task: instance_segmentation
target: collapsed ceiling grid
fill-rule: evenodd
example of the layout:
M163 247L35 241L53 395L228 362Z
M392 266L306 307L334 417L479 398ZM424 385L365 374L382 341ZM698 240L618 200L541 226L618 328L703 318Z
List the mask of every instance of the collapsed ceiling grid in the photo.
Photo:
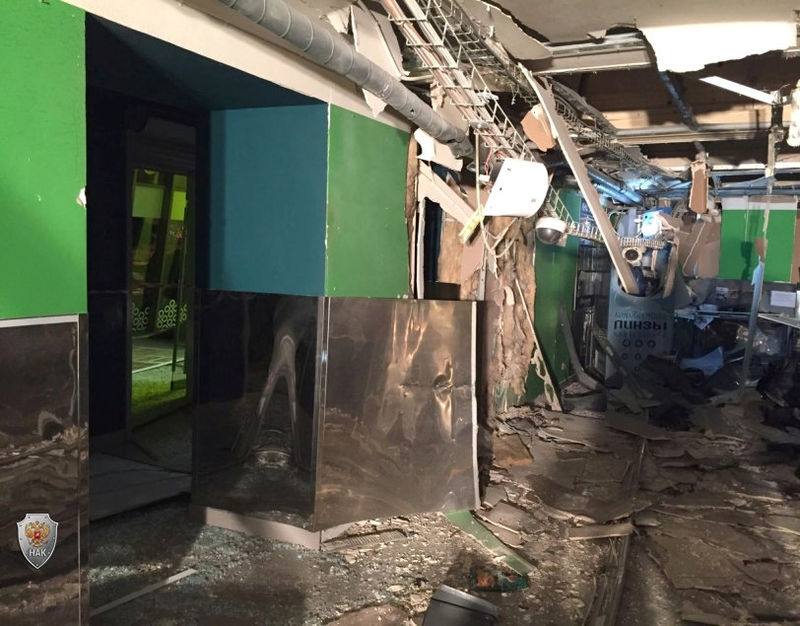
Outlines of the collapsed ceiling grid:
M534 240L563 245L569 236L604 243L625 293L648 295L656 282L666 298L671 291L678 262L685 264L701 235L719 231L719 198L734 193L758 194L796 192L792 177L800 168L794 145L800 143L800 91L793 91L800 75L795 6L786 0L759 6L739 1L727 3L723 14L712 0L679 1L666 5L604 0L588 11L576 0L553 2L446 0L301 0L302 11L286 0L218 0L289 43L316 62L358 84L373 115L379 115L387 105L412 123L420 153L409 155L416 173L417 210L407 208L413 292L423 298L424 284L420 273L426 198L438 204L457 225L458 256L473 260L461 269L461 295L497 303L494 316L502 322L505 308L513 312L489 352L499 359L497 387L507 383L519 391L525 368L513 364L540 353L532 322L535 278L531 270ZM577 219L567 212L552 189L565 185L579 188L591 216ZM619 216L633 208L627 229L612 223L609 214ZM481 254L465 253L476 244Z

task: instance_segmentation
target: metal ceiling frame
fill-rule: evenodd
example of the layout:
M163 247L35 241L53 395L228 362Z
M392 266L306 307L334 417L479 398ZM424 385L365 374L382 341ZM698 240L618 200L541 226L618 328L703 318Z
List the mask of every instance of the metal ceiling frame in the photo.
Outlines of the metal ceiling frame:
M536 75L545 76L648 67L652 66L654 62L646 43L638 33L606 35L601 41L581 42L569 44L545 44L546 48L552 53L552 57L546 60L526 62L526 66Z

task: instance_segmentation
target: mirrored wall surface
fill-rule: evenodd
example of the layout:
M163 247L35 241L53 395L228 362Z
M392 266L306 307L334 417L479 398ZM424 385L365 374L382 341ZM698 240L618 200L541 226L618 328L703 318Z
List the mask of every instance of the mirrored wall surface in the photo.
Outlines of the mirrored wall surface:
M315 522L321 529L352 521L406 513L475 508L477 501L475 370L475 312L474 303L449 301L331 298L324 301L322 376L320 382Z
M192 503L307 528L313 525L313 437L317 359L317 298L226 292L205 292L201 295L200 338L198 348L198 405L193 412L195 428L195 476Z
M198 405L194 411L195 441L193 504L317 531L357 520L415 512L474 508L477 500L475 372L475 309L473 303L376 299L317 298L208 291L201 296L198 356Z
M0 537L0 596L15 599L12 606L0 607L0 623L84 623L88 618L88 588L85 568L88 515L88 434L85 379L86 355L85 315L0 320ZM29 514L48 514L57 527L51 526L36 536L24 533L20 540L18 524ZM23 550L45 551L47 559L35 569L24 557Z

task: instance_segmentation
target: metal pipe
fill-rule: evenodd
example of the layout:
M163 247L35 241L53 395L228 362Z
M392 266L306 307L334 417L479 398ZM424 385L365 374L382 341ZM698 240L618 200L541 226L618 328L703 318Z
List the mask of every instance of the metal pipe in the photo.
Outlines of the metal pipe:
M747 386L750 374L750 367L752 358L754 338L757 330L758 314L762 293L764 278L764 261L759 254L759 263L754 271L752 283L754 288L748 325L748 331L742 368L742 374L741 385L738 390L741 395Z
M623 184L616 181L610 177L603 174L591 168L587 168L589 176L595 185L603 192L617 200L626 203L631 203L640 206L643 204L643 197L637 192L628 188Z
M376 95L410 121L451 149L456 157L470 157L473 153L472 143L466 133L447 121L393 76L355 50L349 42L325 28L322 24L281 0L217 0L222 4L268 30L297 48L315 62L347 78L364 89Z

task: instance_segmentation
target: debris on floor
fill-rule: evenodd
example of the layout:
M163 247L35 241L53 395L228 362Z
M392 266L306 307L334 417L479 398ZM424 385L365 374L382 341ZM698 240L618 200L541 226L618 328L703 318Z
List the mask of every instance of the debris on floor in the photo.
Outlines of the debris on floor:
M679 428L658 419L658 411L630 414L623 403L612 401L607 412L575 409L571 414L532 407L513 408L497 417L492 438L493 459L479 510L397 517L359 522L313 551L189 522L182 500L155 506L143 515L125 514L99 522L92 530L92 603L97 607L189 567L198 573L98 616L97 623L134 624L145 609L155 622L181 612L188 620L202 617L237 624L257 614L268 624L400 624L427 624L442 585L491 603L498 609L497 624L582 624L618 615L620 624L694 622L698 623L800 621L800 479L796 474L800 423L793 412L775 412L778 405L748 390L740 403L691 404L679 389L657 400L686 408Z

